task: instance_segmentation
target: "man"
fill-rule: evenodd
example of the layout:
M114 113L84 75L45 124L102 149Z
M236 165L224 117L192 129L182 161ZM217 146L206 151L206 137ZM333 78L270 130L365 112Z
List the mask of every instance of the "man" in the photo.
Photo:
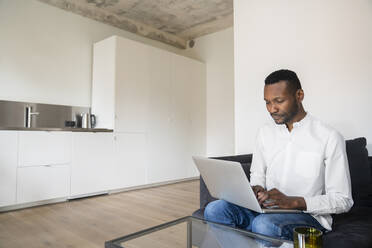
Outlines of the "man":
M264 94L267 109L274 121L262 127L258 132L256 146L251 167L251 185L260 204L264 207L276 207L286 209L296 209L303 210L303 213L260 214L250 210L219 199L208 204L205 210L204 217L208 220L225 224L281 239L292 240L293 228L297 226L305 226L314 227L323 231L331 231L332 221L331 215L346 212L352 207L351 184L344 140L339 133L319 120L313 117L304 110L302 103L304 95L300 82L295 72L288 70L280 70L272 73L265 79Z

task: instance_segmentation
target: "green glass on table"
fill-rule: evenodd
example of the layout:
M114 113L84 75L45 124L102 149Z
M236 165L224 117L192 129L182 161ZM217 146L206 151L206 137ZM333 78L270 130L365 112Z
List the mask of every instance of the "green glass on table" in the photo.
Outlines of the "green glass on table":
M293 234L294 248L321 248L322 246L322 231L319 230L315 228L309 227L297 227L293 229Z

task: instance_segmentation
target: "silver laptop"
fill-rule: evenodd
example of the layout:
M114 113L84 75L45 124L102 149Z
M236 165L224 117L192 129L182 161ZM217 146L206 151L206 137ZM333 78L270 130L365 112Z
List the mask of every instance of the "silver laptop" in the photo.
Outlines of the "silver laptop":
M240 163L236 162L194 156L193 159L211 195L216 198L224 200L260 213L284 213L291 212L289 213L302 212L301 210L296 210L272 208L261 208L261 207L253 191L249 181Z

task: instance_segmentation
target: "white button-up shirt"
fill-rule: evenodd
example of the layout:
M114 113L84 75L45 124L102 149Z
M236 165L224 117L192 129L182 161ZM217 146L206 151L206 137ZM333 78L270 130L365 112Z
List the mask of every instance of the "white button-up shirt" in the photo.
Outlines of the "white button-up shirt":
M305 114L307 115L299 122L293 124L293 128L290 133L285 125L278 125L273 122L265 125L258 132L256 144L256 150L254 153L251 168L251 186L259 185L269 190L275 188L288 196L299 196L304 197L307 207L306 212L310 213L326 230L331 230L332 222L332 218L330 214L336 214L346 212L353 206L349 168L346 152L345 142L342 136L335 130L309 114Z

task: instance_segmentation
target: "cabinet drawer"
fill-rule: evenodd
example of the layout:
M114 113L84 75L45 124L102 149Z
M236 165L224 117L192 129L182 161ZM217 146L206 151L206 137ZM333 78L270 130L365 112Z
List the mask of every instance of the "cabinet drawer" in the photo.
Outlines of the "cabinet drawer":
M21 167L30 166L51 165L66 164L71 162L71 148L72 142L71 133L67 132L42 132L26 131L19 133L19 159L18 166Z
M24 203L45 200L66 197L69 195L69 170L69 165L57 165L55 166L41 166L18 168L17 171L17 203Z

